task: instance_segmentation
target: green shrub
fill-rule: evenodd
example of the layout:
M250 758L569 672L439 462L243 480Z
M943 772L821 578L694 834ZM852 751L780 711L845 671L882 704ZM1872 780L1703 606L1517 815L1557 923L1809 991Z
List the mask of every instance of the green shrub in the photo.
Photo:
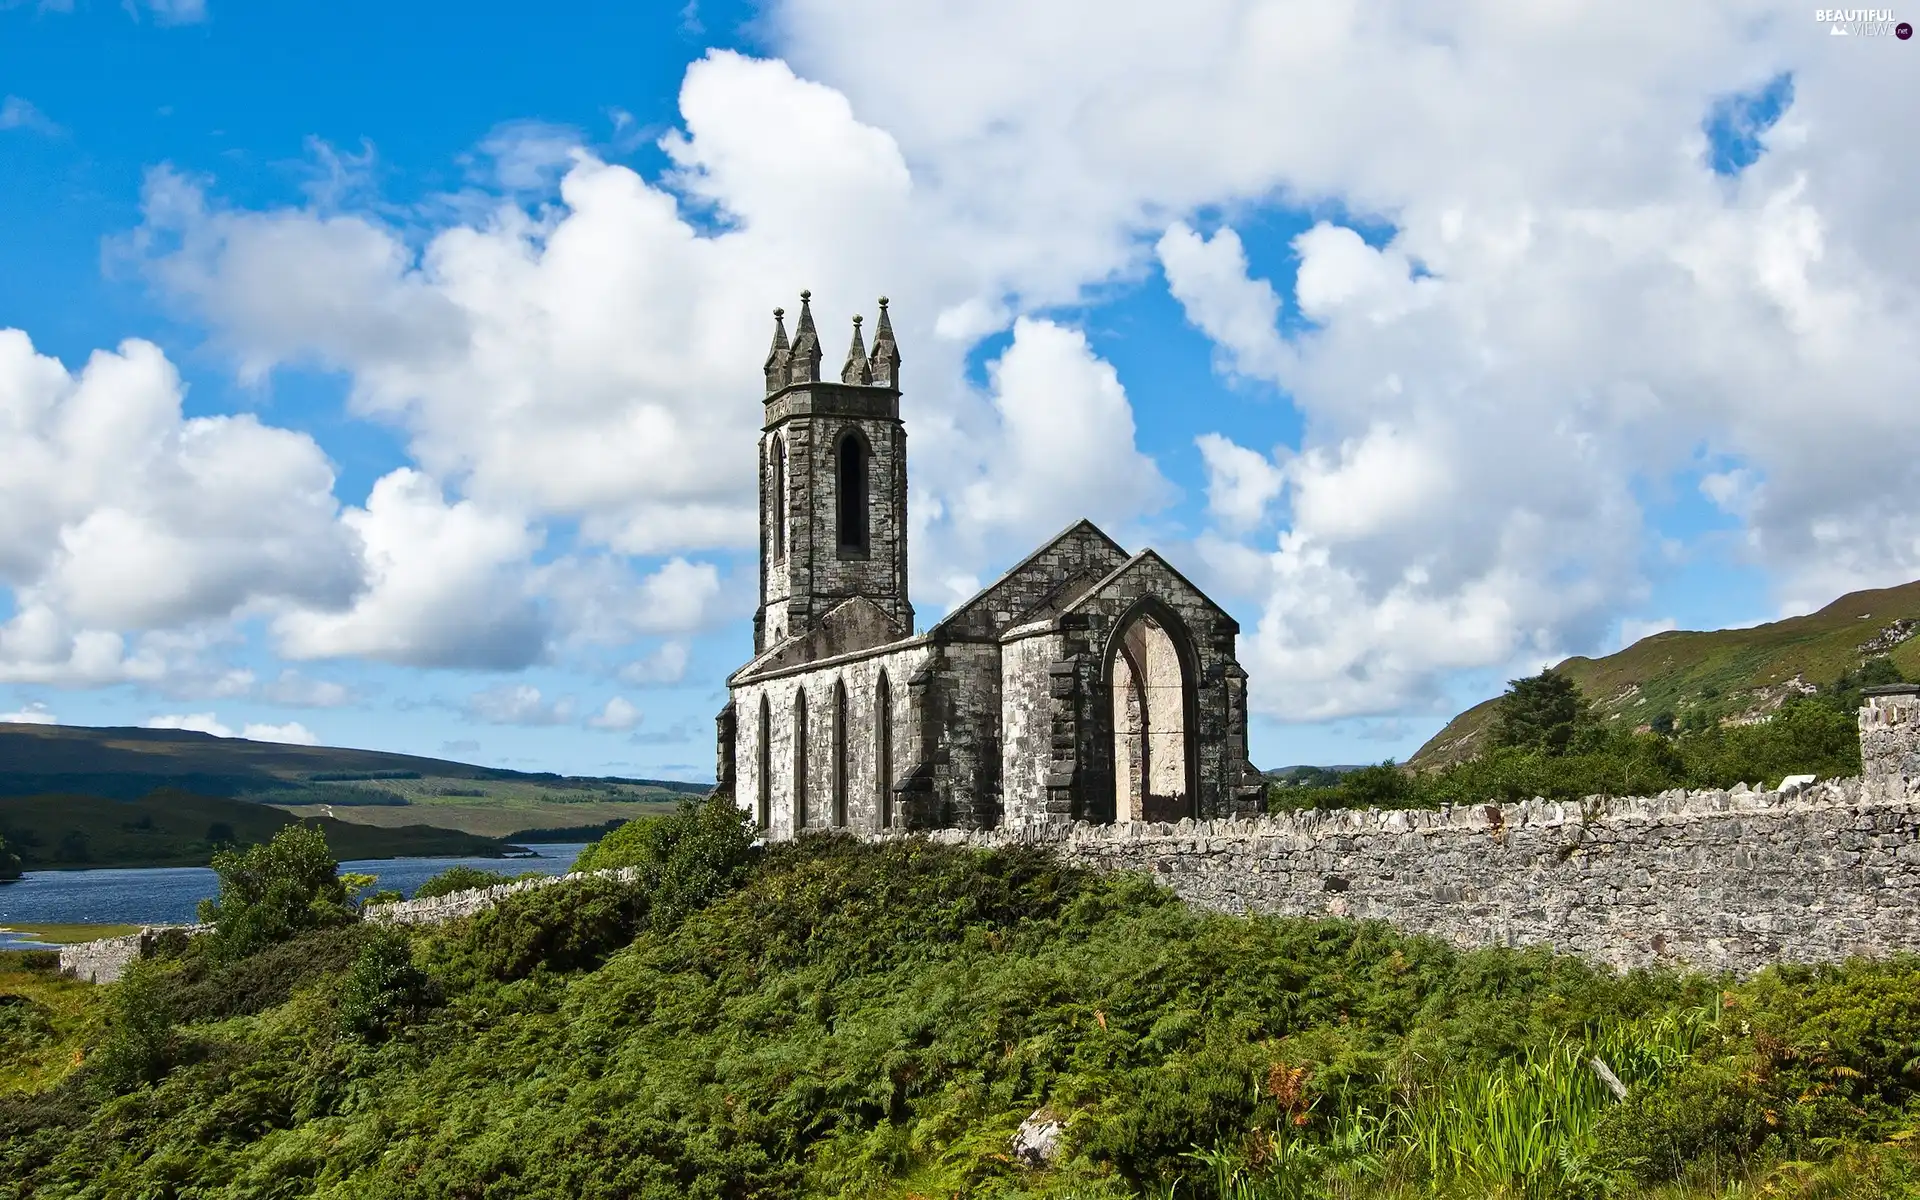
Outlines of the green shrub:
M240 851L221 851L211 861L219 883L218 898L200 902L199 919L215 926L210 945L213 953L222 958L238 959L306 930L351 923L358 915L337 872L338 866L320 829L294 824L281 829L269 842Z
M338 1015L343 1031L366 1042L380 1042L442 1001L441 991L429 975L414 964L410 941L404 933L386 926L369 930L344 984L338 1003Z
M181 1043L175 1027L175 1013L168 996L166 968L148 962L134 962L110 989L106 1036L87 1061L93 1076L112 1092L125 1092L160 1079L177 1061Z
M1733 1171L1768 1137L1779 1116L1759 1089L1750 1069L1732 1060L1689 1064L1651 1088L1639 1090L1601 1117L1595 1132L1596 1160L1606 1167L1648 1182L1678 1179L1690 1164L1704 1163Z
M436 947L434 963L446 975L470 982L485 980L508 981L524 978L539 968L562 972L591 969L634 939L648 914L647 895L642 887L599 876L520 893L477 915L463 934Z
M749 815L728 796L716 794L699 801L682 800L675 815L632 820L585 848L573 867L581 872L631 867L638 869L643 886L650 894L651 920L660 927L667 926L735 887L745 876L755 857L755 834Z
M230 959L220 954L203 937L178 957L178 969L164 976L165 1000L178 1021L189 1024L263 1012L286 1002L300 988L321 979L339 977L355 962L363 942L363 927L356 924L306 931L280 943L271 944L245 958Z
M431 877L420 885L413 894L415 899L434 898L464 891L502 885L513 881L513 877L497 872L460 864L451 867Z

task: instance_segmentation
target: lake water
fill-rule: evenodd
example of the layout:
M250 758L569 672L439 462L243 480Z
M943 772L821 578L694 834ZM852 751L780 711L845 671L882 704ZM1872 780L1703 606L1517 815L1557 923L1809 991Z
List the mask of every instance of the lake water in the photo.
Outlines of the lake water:
M0 885L0 927L49 923L165 924L195 921L198 902L217 893L217 876L208 868L129 868L28 872L17 882ZM342 862L340 871L376 875L375 888L398 890L409 896L422 882L452 866L464 864L509 875L537 871L549 875L565 874L586 844L530 844L533 857L498 858L404 858ZM0 931L0 950L38 946L37 942Z

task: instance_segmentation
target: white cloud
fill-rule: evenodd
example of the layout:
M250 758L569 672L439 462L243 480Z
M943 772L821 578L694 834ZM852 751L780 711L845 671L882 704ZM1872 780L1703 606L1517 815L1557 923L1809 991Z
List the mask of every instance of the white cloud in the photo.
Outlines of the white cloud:
M1512 10L1205 0L1192 4L845 4L790 0L768 15L790 67L717 52L688 69L664 187L582 153L568 160L557 207L460 213L421 244L365 214L231 211L179 176L154 175L141 251L157 283L204 314L247 372L311 362L349 374L356 410L401 424L419 467L347 521L368 545L369 586L346 617L302 596L281 631L295 654L360 653L410 662L529 662L552 639L535 616L542 595L565 630L640 629L635 613L566 592L605 555L667 555L752 545L752 443L765 327L742 318L813 286L830 348L852 305L885 290L896 296L914 441L916 566L922 581L974 579L1077 515L1123 524L1156 511L1168 489L1136 442L1127 391L1081 335L1048 310L1145 276L1156 253L1171 290L1232 371L1279 384L1305 424L1299 451L1280 460L1216 444L1207 558L1264 596L1247 652L1265 712L1311 719L1436 704L1443 676L1596 647L1647 588L1643 489L1714 462L1706 494L1727 505L1786 607L1920 574L1920 520L1903 502L1919 482L1920 227L1908 218L1920 171L1901 113L1920 108L1920 79L1888 59L1844 55L1758 2L1687 8L1580 3ZM465 543L476 579L434 600L465 614L449 645L419 616L438 567L401 587L408 551L376 549L382 504L494 531ZM1794 105L1737 181L1707 171L1700 123L1718 97L1758 85L1791 70ZM1232 222L1277 198L1326 217L1294 240L1295 278L1257 279ZM500 184L537 183L562 157L545 133L501 159ZM532 571L524 565L546 521L578 522L579 561ZM1012 324L985 391L965 385L967 352ZM79 635L52 618L16 632L75 660ZM143 647L96 640L89 657L130 678ZM1256 542L1244 531L1283 511L1285 530ZM1278 326L1288 290L1307 331Z
M284 654L303 659L355 656L419 666L518 668L537 660L545 645L546 627L530 593L526 561L539 540L519 517L488 510L470 499L449 504L439 488L422 473L402 467L376 481L365 508L349 510L341 520L360 537L369 580L366 589L343 611L296 609L282 613L273 624Z
M238 733L219 720L214 712L194 713L156 715L143 722L145 728L187 730L224 738L238 737L248 740L303 745L319 745L319 740L315 734L298 722L280 724L246 723Z
M312 678L292 669L284 669L278 677L260 688L262 698L272 703L295 707L334 708L346 705L354 701L356 695L352 688L337 682Z
M321 744L317 735L298 722L288 722L283 724L249 723L242 728L241 736L249 740L313 746Z
M534 726L568 724L575 717L575 701L571 696L548 701L537 687L524 684L517 685L507 684L475 693L466 700L465 709L470 717L492 724Z
M1208 433L1196 439L1208 476L1207 494L1210 513L1229 529L1244 530L1262 523L1269 505L1281 494L1286 478L1285 470L1260 454L1237 445L1223 435Z
M331 467L311 437L263 425L251 416L183 418L179 377L156 346L132 339L113 352L96 352L77 376L34 350L24 332L0 329L0 440L8 467L0 476L0 581L14 587L15 614L0 627L0 678L55 683L157 682L190 669L209 639L191 630L245 611L280 605L330 605L345 602L360 579L354 546L338 522Z
M1013 320L999 296L1026 267L1028 242L982 249L990 230L926 237L950 218L937 189L919 192L891 136L857 119L839 91L796 78L785 65L716 51L688 69L680 97L684 125L661 142L673 166L664 187L573 149L554 205L536 220L511 205L476 213L469 195L420 253L374 216L313 210L234 211L208 198L205 184L162 170L149 179L145 224L128 245L162 288L206 317L250 378L283 363L312 363L349 372L357 411L403 423L421 472L489 510L579 523L583 560L543 576L556 589L600 548L626 556L752 546L756 530L753 458L768 321L761 313L812 286L830 358L843 343L849 311L888 291L908 358L916 485L966 502L916 509L924 561L961 558L970 572L1012 531L1038 537L1082 512L1067 497L1087 490L1095 516L1122 521L1166 498L1152 463L1134 449L1132 415L1123 390L1079 334L1042 320L1019 325L991 396L966 388L962 368L972 340ZM653 631L688 625L706 566L688 559L658 572ZM544 127L514 145L533 147L532 167L507 169L517 187L562 162L563 132ZM1084 452L1065 447L1057 473L1038 469L1033 438L1071 427ZM699 229L689 214L717 218L719 233Z
M685 640L673 639L663 643L644 656L626 664L619 669L618 676L624 681L643 686L679 683L685 676L690 658L690 646Z
M1012 344L988 366L992 403L1000 422L983 470L952 499L951 510L957 538L980 543L992 538L1006 545L1030 544L1084 516L1115 525L1164 505L1172 491L1153 460L1135 448L1132 408L1113 368L1093 353L1083 333L1049 321L1024 317L1015 322ZM968 558L977 561L985 555L977 548Z
M15 129L48 134L60 133L60 127L28 100L14 95L7 95L0 99L0 131Z
M183 730L203 733L222 738L230 738L235 736L233 729L219 721L213 712L156 715L142 723L145 728Z
M608 700L601 711L587 719L586 725L595 730L622 732L636 728L644 720L643 712L619 695Z
M55 725L59 723L57 717L41 702L29 702L20 709L12 712L0 713L0 723L39 724Z
M1267 280L1250 278L1243 245L1234 229L1224 227L1210 238L1204 238L1183 222L1175 222L1161 237L1155 248L1172 294L1181 304L1188 318L1225 353L1230 372L1275 383L1282 379L1293 355L1276 328L1282 304L1279 295Z

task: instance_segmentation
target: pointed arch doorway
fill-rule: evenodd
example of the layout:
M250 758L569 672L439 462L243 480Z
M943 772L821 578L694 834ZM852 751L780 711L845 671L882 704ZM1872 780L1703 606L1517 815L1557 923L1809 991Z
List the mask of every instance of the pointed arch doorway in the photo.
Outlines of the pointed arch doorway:
M1150 606L1138 610L1122 623L1109 655L1107 693L1112 699L1114 820L1171 822L1195 815L1196 775L1195 728L1197 711L1192 650L1183 626L1174 615Z

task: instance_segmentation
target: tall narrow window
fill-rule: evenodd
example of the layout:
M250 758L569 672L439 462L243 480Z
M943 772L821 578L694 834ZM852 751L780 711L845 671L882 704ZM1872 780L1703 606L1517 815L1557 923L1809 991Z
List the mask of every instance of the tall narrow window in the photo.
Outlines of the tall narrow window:
M847 737L848 721L848 695L843 681L836 680L834 695L833 735L833 777L832 824L837 827L844 827L847 823L848 757Z
M876 810L881 828L891 828L893 823L892 799L891 710L890 684L884 669L879 673L875 696L875 754Z
M864 552L868 547L868 466L866 448L858 433L850 430L841 438L838 449L838 486L837 491L838 543L841 549Z
M788 510L786 479L787 453L784 437L776 435L773 446L771 468L771 556L774 562L784 561L786 549L786 530Z
M805 690L801 687L796 689L794 713L793 746L793 827L796 832L807 824L808 745L808 716Z
M756 821L758 829L765 830L770 826L771 792L771 729L770 706L767 696L763 693L760 700L758 730L756 784Z

